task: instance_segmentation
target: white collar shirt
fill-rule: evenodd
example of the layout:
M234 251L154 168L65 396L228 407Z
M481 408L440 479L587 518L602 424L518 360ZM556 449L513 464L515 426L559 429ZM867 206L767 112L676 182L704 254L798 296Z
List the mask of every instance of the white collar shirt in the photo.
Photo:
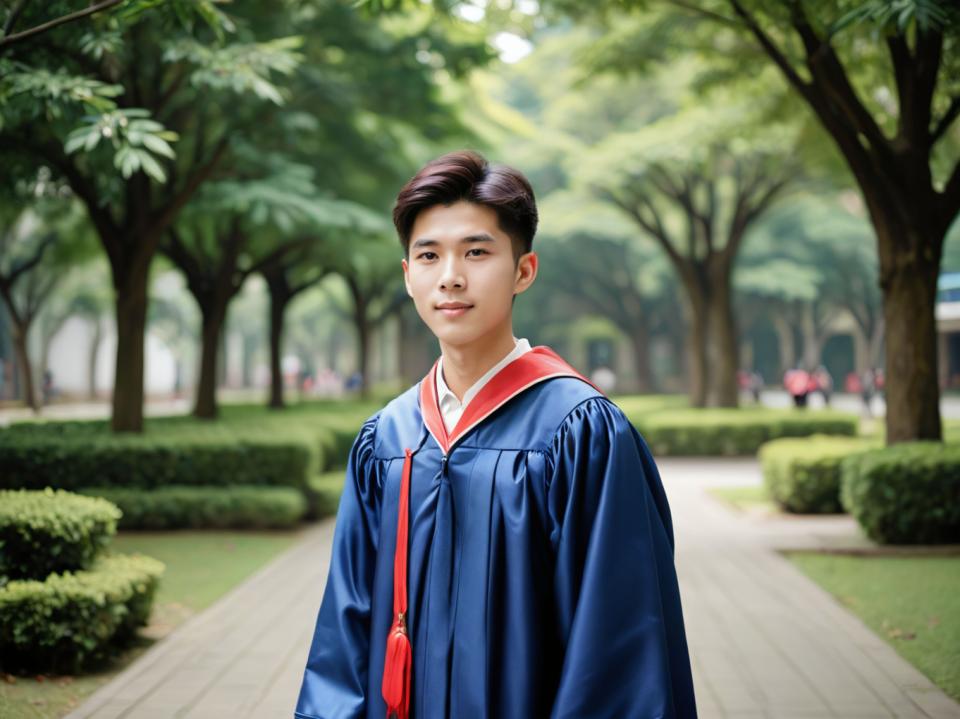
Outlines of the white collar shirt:
M507 355L493 366L464 393L463 400L459 400L443 379L442 368L442 355L439 361L436 376L438 403L447 432L452 431L469 403L480 391L487 382L491 379L504 367L532 348L526 338L518 340L514 338L515 346Z

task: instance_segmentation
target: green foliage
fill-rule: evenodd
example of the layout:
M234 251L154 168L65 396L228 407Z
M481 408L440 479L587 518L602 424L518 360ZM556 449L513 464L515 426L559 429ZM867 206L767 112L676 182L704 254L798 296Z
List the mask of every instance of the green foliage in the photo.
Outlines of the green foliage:
M762 467L764 483L771 498L785 511L797 513L838 513L843 511L840 501L841 463L845 457L879 446L878 442L857 438L822 436L815 435L808 438L788 438L773 440L762 445L758 453Z
M137 628L147 623L158 583L164 570L163 563L149 557L134 555L108 555L97 560L90 570L49 575L44 581L28 580L12 581L0 589L0 665L4 671L15 673L74 673L110 657L117 648L129 642Z
M960 543L960 446L933 442L916 442L899 444L847 458L842 463L841 501L845 509L853 515L870 539L885 544L917 544Z
M317 450L301 442L280 437L255 439L201 437L193 438L112 436L107 433L85 434L40 427L32 430L10 429L0 433L0 486L11 488L40 488L49 487L69 489L103 485L129 488L152 489L174 484L226 486L235 485L265 485L303 487L312 467L318 466Z
M67 155L82 150L88 153L94 150L102 140L110 143L115 167L120 170L124 178L129 178L136 172L141 170L160 183L166 182L166 175L155 155L172 159L176 156L169 143L178 140L178 134L165 129L162 124L149 119L150 113L140 108L119 109L96 116L85 116L83 120L86 124L77 128L68 135L64 148Z
M80 496L61 490L54 490L49 487L41 491L17 490L0 490L0 586L10 579L44 579L51 573L87 569L115 534L120 513L116 506L105 500Z
M82 76L73 75L63 69L32 68L20 62L11 61L0 58L0 132L8 127L30 122L54 122L73 112L108 112L115 108L114 98L123 92L122 86Z
M960 12L955 4L944 0L867 0L854 3L841 3L840 7L854 5L854 7L835 21L830 28L830 34L834 35L857 23L867 23L903 34L914 27L922 31L943 30L960 20Z
M345 473L343 469L338 469L311 478L308 483L308 496L310 504L310 518L321 518L336 515L341 495L344 487Z
M223 408L223 418L214 423L183 417L149 419L144 436L113 435L104 421L19 423L0 431L0 487L58 487L107 497L117 502L124 514L119 527L176 526L200 526L199 521L228 522L227 526L288 526L304 515L303 498L310 513L317 511L311 482L317 473L345 466L352 443L363 420L373 412L375 405L344 402L312 402L293 406L278 414L258 405L230 405Z
M232 43L223 47L213 47L189 37L180 40L170 45L164 52L163 60L170 63L186 62L196 67L191 77L191 82L195 88L217 91L226 91L241 97L250 93L260 99L279 105L284 104L284 95L281 89L270 80L273 73L289 76L293 74L304 57L298 50L303 44L303 37L292 36L256 43Z
M199 528L232 528L253 529L294 527L304 516L308 507L304 493L293 488L249 485L223 487L167 485L148 490L113 487L85 487L77 490L80 494L103 498L119 507L122 513L119 529L155 530Z
M802 437L817 434L845 435L852 436L857 433L858 418L853 415L830 411L804 412L788 410L716 409L685 409L657 412L635 418L627 413L656 456L676 455L687 456L730 456L753 455L765 442L782 437Z

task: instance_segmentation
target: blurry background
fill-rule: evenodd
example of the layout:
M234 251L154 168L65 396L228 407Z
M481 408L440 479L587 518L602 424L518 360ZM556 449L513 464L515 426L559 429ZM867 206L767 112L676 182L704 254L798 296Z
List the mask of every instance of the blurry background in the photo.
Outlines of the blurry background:
M350 448L364 419L424 375L440 351L406 295L391 212L397 191L425 161L468 147L524 171L538 194L540 275L515 304L515 335L555 349L613 397L652 449L670 499L697 697L702 717L959 716L960 688L960 200L960 10L954 0L114 0L0 0L0 489L0 717L77 716L290 716L322 588ZM195 616L197 631L173 632Z

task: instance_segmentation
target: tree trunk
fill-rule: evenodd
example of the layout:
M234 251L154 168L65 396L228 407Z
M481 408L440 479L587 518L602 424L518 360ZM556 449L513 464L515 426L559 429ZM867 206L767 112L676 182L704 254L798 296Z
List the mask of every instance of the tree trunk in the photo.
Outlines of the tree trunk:
M888 444L914 440L942 440L942 428L939 407L935 305L939 262L926 262L902 252L896 256L898 271L890 273L888 282L884 283L883 305L886 334L886 363L885 380L886 402L886 435Z
M149 270L149 261L137 268L137 263L132 263L121 272L113 271L116 288L116 321L117 343L115 378L112 400L112 417L111 424L113 432L143 432L144 390L144 346L148 300L147 289Z
M689 370L689 398L691 407L706 407L708 396L709 369L707 348L709 325L705 299L701 293L688 293L688 302L690 310L687 353Z
M270 345L270 369L271 381L270 394L268 406L272 408L280 409L284 408L284 381L281 364L282 338L285 310L289 297L284 293L278 291L275 287L268 284L270 288L270 314L269 323Z
M361 378L361 391L360 396L366 400L370 395L369 369L370 359L370 340L371 331L370 324L366 316L366 309L361 302L357 304L355 314L355 327L357 334L358 368Z
M253 364L254 354L257 344L257 340L255 337L242 333L242 361L241 382L242 388L248 388L252 386L253 382Z
M226 311L226 305L214 300L206 301L200 305L202 317L201 352L197 389L193 414L196 418L215 419L218 415L218 410L216 394L218 370L218 359L221 346L220 339L222 334Z
M863 328L857 323L855 323L852 331L854 347L854 370L858 376L863 376L864 372L874 365L873 360L873 356L870 349L870 342Z
M711 282L711 300L707 309L709 313L708 325L710 336L711 359L710 368L710 402L712 406L732 408L739 406L739 392L737 380L738 363L738 341L732 306L732 292L729 268L717 266L712 273Z
M88 350L88 398L94 401L97 397L97 361L103 335L102 320L98 315L92 319L93 332Z
M788 319L781 313L778 312L773 315L772 320L773 326L778 338L778 345L780 360L780 377L782 378L786 371L795 367L797 361L796 342L794 334L793 327Z
M13 329L13 342L18 363L22 392L22 396L25 406L29 407L36 413L40 413L40 402L36 391L29 354L27 342L28 326L20 327L16 325Z

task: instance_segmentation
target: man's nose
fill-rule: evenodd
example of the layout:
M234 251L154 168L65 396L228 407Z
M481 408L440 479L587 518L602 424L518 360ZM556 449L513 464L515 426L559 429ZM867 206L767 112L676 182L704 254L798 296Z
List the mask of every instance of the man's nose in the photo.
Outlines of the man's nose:
M444 264L440 282L441 289L453 289L451 288L463 289L466 283L460 264L455 256L450 256Z

